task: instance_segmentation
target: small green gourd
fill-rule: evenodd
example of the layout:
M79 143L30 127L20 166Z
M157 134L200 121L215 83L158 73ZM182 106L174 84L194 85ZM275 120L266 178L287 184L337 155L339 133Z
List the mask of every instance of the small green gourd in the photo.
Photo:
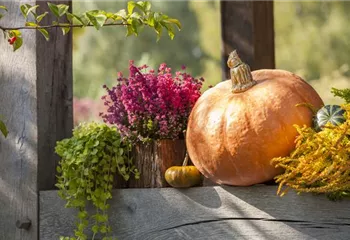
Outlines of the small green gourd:
M314 119L314 129L318 131L322 130L322 129L328 122L335 126L337 126L345 122L346 120L345 115L344 117L345 110L338 105L325 105L319 110L318 110L316 115Z

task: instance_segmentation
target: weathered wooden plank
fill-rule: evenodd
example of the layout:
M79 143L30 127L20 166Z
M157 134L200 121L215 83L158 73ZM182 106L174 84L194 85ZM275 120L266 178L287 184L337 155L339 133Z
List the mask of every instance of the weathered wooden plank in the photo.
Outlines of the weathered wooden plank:
M275 68L275 60L274 53L275 49L274 44L274 26L273 1L221 1L221 30L223 47L222 50L222 59L224 75L226 79L229 77L229 72L226 63L229 53L236 49L244 62L250 65L251 69L253 70L265 68Z
M52 189L55 181L55 173L54 146L56 141L68 135L72 127L71 98L72 83L71 68L71 36L61 37L60 29L50 32L51 42L46 42L39 32L31 30L22 31L24 42L22 47L14 53L6 40L0 38L0 87L1 91L0 98L0 113L9 129L9 135L7 139L0 137L0 239L21 240L38 239L38 184L41 189ZM20 4L27 3L33 5L37 4L46 6L47 1L6 1L0 0L0 5L8 6L9 12L1 20L1 25L14 27L24 26L24 19L20 11ZM31 222L30 227L27 220Z
M350 233L350 201L331 202L323 196L299 195L291 192L283 198L276 196L276 186L257 185L252 187L229 187L225 186L201 187L181 190L172 188L150 189L119 189L114 191L110 209L111 223L114 230L114 236L124 240L133 239L151 240L186 239L220 239L278 240L282 239L295 240L313 239L324 240L334 239L341 240L349 239ZM41 191L40 196L40 240L57 239L58 236L65 234L72 234L75 210L65 209L63 201L58 198L56 191Z
M40 34L36 34L37 48L36 63L37 79L38 119L38 150L38 155L39 159L38 170L38 186L39 190L48 190L53 189L56 182L56 169L59 159L54 150L57 141L67 137L71 136L73 125L72 92L72 33L63 36L61 29L57 28L50 31L50 41L46 41L44 37ZM38 0L36 4L40 5L41 11L49 11L46 1L42 1ZM43 25L52 23L56 19L51 15L45 19L40 23ZM48 1L57 4L66 4L72 6L71 1Z
M9 129L9 136L5 139L0 133L0 239L9 240L30 240L38 238L38 221L37 170L37 98L36 77L37 79L36 64L36 50L35 33L26 31L22 33L25 41L23 48L14 53L12 52L12 48L4 38L1 32L0 47L1 51L0 58L0 114L3 118ZM4 5L8 7L9 11L2 19L0 24L3 26L16 26L24 24L24 20L19 10L19 1L4 1L0 0L0 5ZM16 228L16 221L24 220L27 218L31 219L31 225L28 230ZM25 1L34 5L36 1Z

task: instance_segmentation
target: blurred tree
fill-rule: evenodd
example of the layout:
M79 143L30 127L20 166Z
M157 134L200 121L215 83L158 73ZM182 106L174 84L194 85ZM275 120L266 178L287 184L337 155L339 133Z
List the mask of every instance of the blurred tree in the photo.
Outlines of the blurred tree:
M199 42L203 53L203 57L200 60L203 66L202 72L200 75L204 77L205 80L202 91L205 91L209 85L215 85L222 80L221 57L221 52L222 48L221 44L220 11L220 1L190 1L190 6L191 10L195 13L198 23L198 28L200 41Z
M330 74L344 65L350 63L350 29L348 25L350 21L350 2L341 1L337 2L328 1L326 2L275 2L275 23L276 61L277 67L299 73L308 80L318 79L322 76ZM348 77L350 72L344 72Z
M156 34L150 29L145 28L139 37L130 37L126 38L124 29L113 27L106 27L97 32L93 29L86 29L83 34L77 37L78 32L74 32L76 44L73 61L74 85L74 95L77 97L88 97L96 99L103 93L102 84L112 85L119 70L127 74L129 60L134 60L138 64L146 64L154 68L158 67L160 63L166 62L170 67L180 70L182 65L186 65L189 72L196 76L203 72L203 63L199 60L203 58L203 52L200 46L200 37L198 31L198 24L196 16L189 6L190 1L168 1L160 2L152 2L154 10L160 11L180 20L183 25L182 30L177 33L174 40L170 40L164 33L159 42L156 42ZM114 10L126 7L126 1L110 2L94 1L96 2L73 1L73 7L74 11L80 12L92 9Z

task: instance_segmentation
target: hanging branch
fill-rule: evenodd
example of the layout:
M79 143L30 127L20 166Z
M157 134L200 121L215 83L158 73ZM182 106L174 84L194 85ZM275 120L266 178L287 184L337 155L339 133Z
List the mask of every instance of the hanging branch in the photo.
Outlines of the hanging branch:
M73 28L95 27L98 31L102 26L122 26L126 28L126 36L136 35L146 26L153 28L157 35L157 42L160 38L160 37L164 28L172 40L175 36L174 25L181 31L181 23L176 19L170 17L162 13L151 11L151 3L139 1L140 2L129 1L127 5L127 10L123 9L115 13L103 11L104 10L90 10L78 15L69 12L69 6L65 4L60 4L56 5L48 2L48 6L51 12L38 13L39 5L33 6L29 4L24 4L20 6L20 9L25 19L26 19L25 26L12 27L8 27L0 25L0 30L4 33L4 38L8 40L9 44L13 46L13 50L15 51L21 47L23 42L21 30L37 30L44 36L47 41L50 38L48 29L57 28L61 28L64 35L68 33ZM40 25L40 22L49 14L53 15L57 20L53 21L51 25ZM5 6L0 5L0 20L8 10Z

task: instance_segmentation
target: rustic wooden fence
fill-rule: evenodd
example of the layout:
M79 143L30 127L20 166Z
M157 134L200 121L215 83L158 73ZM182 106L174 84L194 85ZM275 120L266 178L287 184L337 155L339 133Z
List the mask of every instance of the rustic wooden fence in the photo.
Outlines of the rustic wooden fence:
M72 35L64 36L58 31L51 33L51 42L46 42L40 35L33 31L23 33L26 43L19 52L13 53L5 41L0 41L0 115L5 115L10 133L7 139L0 138L0 240L44 240L57 239L62 234L71 233L74 226L73 220L75 213L73 209L64 209L64 202L58 198L55 188L55 169L58 159L54 152L54 147L57 140L70 136L72 127ZM180 190L168 188L156 189L115 189L110 211L114 235L122 239L286 239L350 239L350 205L349 201L331 202L322 196L298 195L291 193L282 198L276 196L276 186L260 185L244 188L221 186L209 186ZM237 48L242 58L254 69L265 68L274 68L273 2L251 2L221 1L222 27L222 56L224 65L229 52ZM4 25L18 25L24 23L19 11L20 1L0 0L0 4L9 6L10 18L4 18ZM46 6L46 1L29 0L24 2ZM223 75L227 74L224 69Z

